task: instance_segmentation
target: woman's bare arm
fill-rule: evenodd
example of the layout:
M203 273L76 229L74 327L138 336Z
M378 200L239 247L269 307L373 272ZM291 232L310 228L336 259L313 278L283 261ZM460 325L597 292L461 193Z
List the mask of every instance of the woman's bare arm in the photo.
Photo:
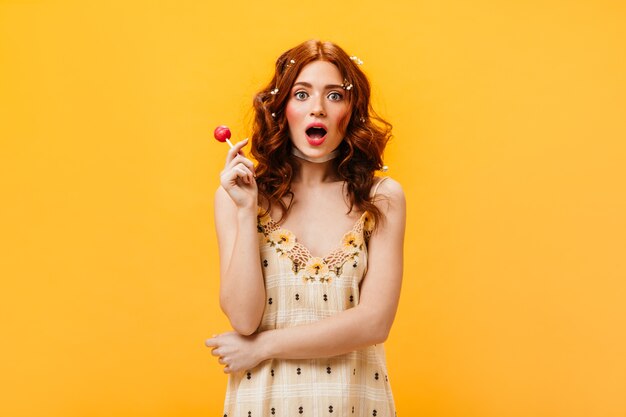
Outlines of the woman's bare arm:
M228 318L234 330L242 335L250 335L257 329L261 321L264 307L265 289L260 262L257 231L257 190L251 161L247 160L239 150L246 144L242 141L229 151L225 168L221 175L221 185L215 193L215 222L218 241L220 264L220 306Z

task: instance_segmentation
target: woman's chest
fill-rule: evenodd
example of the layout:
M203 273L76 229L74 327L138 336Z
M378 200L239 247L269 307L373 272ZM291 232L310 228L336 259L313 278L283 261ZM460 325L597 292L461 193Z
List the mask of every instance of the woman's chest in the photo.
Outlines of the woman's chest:
M315 257L324 257L339 246L340 246L345 234L351 231L363 213L359 213L355 211L347 214L348 209L345 205L339 209L322 205L307 207L299 206L292 206L287 216L280 223L280 228L290 231L301 245L307 248L311 255Z
M369 213L365 212L346 230L342 234L324 238L331 243L323 253L311 250L309 246L303 243L297 234L274 221L272 217L260 211L257 223L262 265L266 276L273 275L284 277L293 277L302 282L327 284L338 278L350 276L362 276L367 262L367 241L371 231L367 226L371 217Z

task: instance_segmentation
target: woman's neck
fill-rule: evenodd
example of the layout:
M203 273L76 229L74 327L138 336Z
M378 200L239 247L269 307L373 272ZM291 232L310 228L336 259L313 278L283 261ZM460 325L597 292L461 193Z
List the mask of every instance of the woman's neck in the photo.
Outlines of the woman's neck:
M315 185L323 183L334 182L338 181L339 177L336 168L335 161L331 160L320 163L310 162L302 159L298 159L299 164L299 168L293 179L293 182L305 185Z

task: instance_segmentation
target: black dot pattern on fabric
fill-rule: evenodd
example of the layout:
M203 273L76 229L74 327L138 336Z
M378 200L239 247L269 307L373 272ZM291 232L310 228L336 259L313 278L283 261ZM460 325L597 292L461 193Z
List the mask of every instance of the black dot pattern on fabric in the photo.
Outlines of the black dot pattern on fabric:
M351 416L394 417L393 400L387 380L383 351L373 346L368 346L338 357L299 360L273 359L262 362L253 368L228 376L235 381L229 385L223 417L232 417L314 417ZM370 234L365 232L364 223L361 219L350 235L346 234L334 248L343 248L344 253L335 253L327 257L314 257L301 245L297 247L297 236L285 229L263 222L259 226L260 269L264 279L266 302L258 332L315 322L359 305L361 282L368 268L367 244ZM376 390L375 398L363 399L361 393ZM330 393L320 397L320 390ZM372 225L368 218L368 227Z

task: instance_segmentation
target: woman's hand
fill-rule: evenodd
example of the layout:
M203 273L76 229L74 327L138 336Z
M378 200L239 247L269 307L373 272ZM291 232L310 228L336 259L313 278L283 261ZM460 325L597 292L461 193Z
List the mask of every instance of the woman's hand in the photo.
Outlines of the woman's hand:
M258 334L254 334L249 336L243 336L235 332L226 332L206 340L204 344L208 347L214 347L211 351L212 355L218 357L218 362L224 366L224 373L234 373L248 370L253 368L265 359L262 357L261 350L256 342Z
M248 142L248 139L244 139L233 146L229 151L227 155L225 166L220 175L220 183L238 208L255 208L257 203L258 190L254 174L254 166L252 162L244 156L242 149Z

